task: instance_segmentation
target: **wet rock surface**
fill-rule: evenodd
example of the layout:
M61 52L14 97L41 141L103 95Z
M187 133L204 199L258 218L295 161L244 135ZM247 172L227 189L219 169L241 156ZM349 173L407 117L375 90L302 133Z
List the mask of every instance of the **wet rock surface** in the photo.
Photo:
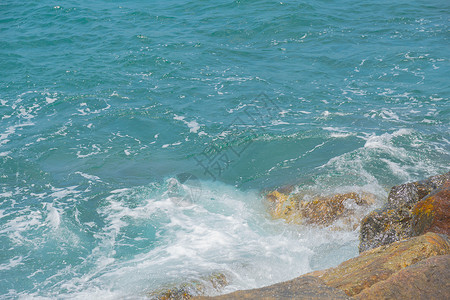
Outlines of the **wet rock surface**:
M413 236L411 224L412 215L410 211L404 208L400 209L391 208L386 209L387 208L378 210L372 212L363 219L361 223L359 253L382 245L386 245L391 243L397 241Z
M444 184L444 185L437 189L418 203L415 206L412 212L412 227L413 233L417 235L429 232L443 233L449 235L450 233L450 180Z
M359 251L361 252L383 245L421 234L426 231L419 225L425 222L431 222L429 218L420 212L428 210L416 209L416 214L413 213L417 204L430 195L450 182L450 172L445 174L431 177L426 180L394 186L390 191L386 205L382 209L374 211L365 217L361 222ZM421 207L429 207L431 202L436 203L437 207L443 207L449 200L448 193L440 195L437 201L433 200L426 203ZM435 224L449 221L441 220L444 214L440 213L434 218ZM413 223L417 225L413 229ZM414 223L413 216L416 216Z
M321 299L325 300L332 299L351 299L341 290L328 286L319 278L312 276L302 276L295 279L262 288L250 290L239 291L224 295L215 297L197 297L193 299L202 300L211 299L222 300L255 299L317 299L317 300Z
M358 225L359 221L357 215L361 208L367 207L375 202L375 196L368 193L357 193L353 192L328 196L316 196L311 199L305 199L304 195L283 193L279 190L269 192L266 196L270 203L269 211L273 218L281 218L293 223L300 224L312 224L324 226L329 226L338 220L342 220L344 224L351 225Z
M383 246L364 252L359 256L344 262L337 267L326 270L320 277L324 282L330 286L343 290L347 295L352 296L359 294L362 290L366 289L378 282L385 280L401 269L433 256L450 254L450 244L447 236L434 233L428 233L421 236Z
M202 295L208 292L214 291L219 291L228 285L228 281L226 277L223 273L213 273L213 274L206 276L200 280L194 280L184 283L176 285L170 286L154 291L150 292L147 296L151 299L158 300L185 300L190 299L195 296Z
M397 272L385 280L377 283L354 297L357 299L433 299L449 299L450 295L450 255L442 255L429 258L405 268Z

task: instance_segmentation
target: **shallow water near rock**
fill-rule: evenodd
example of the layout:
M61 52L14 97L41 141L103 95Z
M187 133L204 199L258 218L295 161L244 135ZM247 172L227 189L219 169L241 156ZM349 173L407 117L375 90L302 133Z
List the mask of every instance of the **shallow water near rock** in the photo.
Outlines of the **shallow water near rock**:
M329 227L295 225L271 218L261 191L293 184L299 194L326 196L355 192L375 194L379 208L393 185L418 180L449 171L449 113L448 3L415 1L336 1L179 1L89 2L80 0L67 3L2 1L0 10L0 298L138 298L167 285L200 279L215 272L226 274L229 284L222 292L258 287L293 278L310 271L330 267L358 254L358 230L334 230Z

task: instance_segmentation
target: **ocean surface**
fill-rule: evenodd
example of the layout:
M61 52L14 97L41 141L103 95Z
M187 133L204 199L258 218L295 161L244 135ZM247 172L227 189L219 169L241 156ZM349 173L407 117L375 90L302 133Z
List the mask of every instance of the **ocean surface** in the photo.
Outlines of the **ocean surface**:
M309 195L328 195L350 191L374 193L380 206L392 185L450 171L450 64L450 1L401 0L397 1L268 0L68 1L5 1L0 1L0 299L140 299L159 289L206 277L215 272L225 273L230 284L223 290L206 289L208 295L267 285L337 264L358 254L358 230L342 230L296 225L270 218L262 192L289 184Z

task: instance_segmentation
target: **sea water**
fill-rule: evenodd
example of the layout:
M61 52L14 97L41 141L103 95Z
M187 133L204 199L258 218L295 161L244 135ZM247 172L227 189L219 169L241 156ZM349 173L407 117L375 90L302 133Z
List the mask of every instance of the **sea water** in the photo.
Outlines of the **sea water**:
M309 197L354 191L374 193L380 206L393 185L448 171L450 153L449 54L449 1L333 1L209 0L197 1L4 1L0 3L0 298L59 298L92 299L144 298L152 291L202 278L216 271L226 275L229 284L223 291L207 290L208 295L267 285L337 264L358 254L358 228L345 230L291 224L270 218L262 192L290 184Z

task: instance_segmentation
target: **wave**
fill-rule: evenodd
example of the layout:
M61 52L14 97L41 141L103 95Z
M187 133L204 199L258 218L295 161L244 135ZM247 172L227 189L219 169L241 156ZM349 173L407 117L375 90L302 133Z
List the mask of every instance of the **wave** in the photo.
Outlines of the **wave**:
M287 280L313 270L325 268L357 254L358 231L335 231L325 228L287 224L269 217L259 192L254 190L243 191L220 182L202 181L185 175L167 179L164 183L113 190L101 201L94 213L98 215L94 222L82 222L85 216L62 200L74 197L82 201L76 187L56 191L54 195L55 201L39 207L30 207L8 215L9 221L3 225L0 234L2 238L8 237L13 244L28 249L2 266L1 272L16 272L26 265L29 283L35 286L25 291L10 289L8 296L29 298L52 297L77 299L98 297L107 299L130 298L145 298L148 293L164 286L190 280L200 279L214 271L226 274L229 284L224 291L260 287L275 282ZM27 265L40 251L52 251L57 258L48 267ZM45 274L47 279L40 281L40 274ZM68 254L82 256L74 260ZM216 294L216 290L209 290L208 294Z

